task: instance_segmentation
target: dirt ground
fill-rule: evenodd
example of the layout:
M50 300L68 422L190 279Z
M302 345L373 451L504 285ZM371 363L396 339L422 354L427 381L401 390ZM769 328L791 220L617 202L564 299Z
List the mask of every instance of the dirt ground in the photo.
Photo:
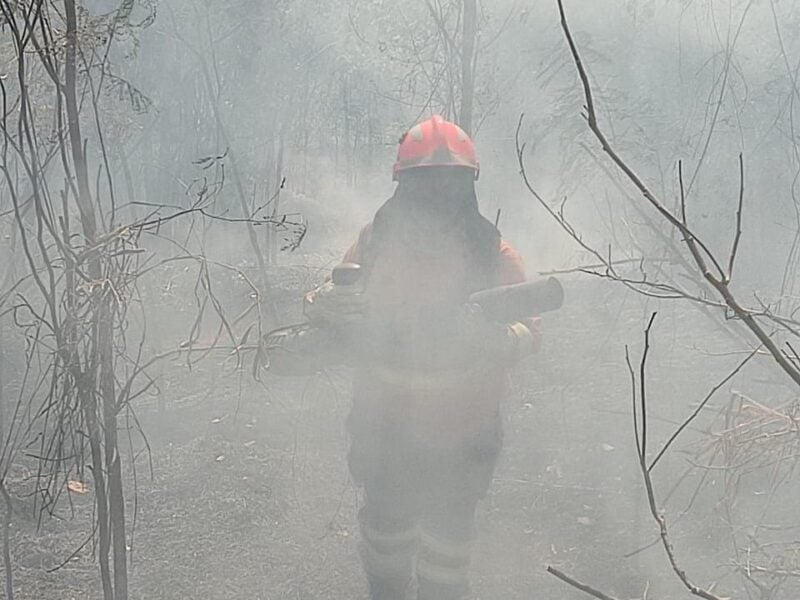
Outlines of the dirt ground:
M637 357L649 311L658 308L650 372L652 444L655 448L739 358L724 355L731 342L710 327L705 317L676 303L657 306L600 280L566 279L568 302L560 313L546 316L546 344L542 353L515 369L513 393L505 405L505 447L491 491L480 509L472 569L476 599L586 599L544 571L551 564L619 598L687 598L671 573L657 539L635 463L630 411L630 382L624 359L625 343ZM150 445L152 463L135 437L136 493L126 508L132 526L130 588L133 599L205 600L366 598L366 591L356 552L358 491L349 480L344 459L347 446L343 423L349 407L349 373L342 369L308 379L267 377L260 383L219 358L211 358L190 370L179 360L165 367L157 396L145 399L136 408ZM59 518L45 519L38 530L22 485L13 489L16 507L11 538L17 600L101 598L91 545L84 546L92 518L92 494L71 494L72 509L63 504ZM727 550L715 527L713 480L687 515L679 515L695 490L696 476L689 476L666 504L677 552L696 581L733 593L741 585L727 564ZM654 474L658 494L663 498L677 481L698 434L690 430Z

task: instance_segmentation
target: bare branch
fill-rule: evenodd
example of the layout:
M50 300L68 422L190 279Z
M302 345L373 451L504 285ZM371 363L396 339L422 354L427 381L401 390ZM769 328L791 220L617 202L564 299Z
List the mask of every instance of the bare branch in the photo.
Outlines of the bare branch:
M752 358L760 352L761 345L752 351L722 380L712 388L688 418L682 422L680 426L676 429L647 468L648 473L652 470L665 453L671 446L675 440L690 424L700 413L714 396L719 389L736 376Z
M730 282L734 269L734 264L736 259L742 232L742 210L744 198L744 162L742 152L739 155L739 178L740 184L739 188L738 205L736 213L736 230L730 254L728 268L727 281Z
M771 355L780 368L793 380L796 385L800 386L800 368L784 355L771 337L759 323L753 312L747 309L736 299L730 288L730 274L724 271L714 255L689 227L686 222L685 193L683 186L682 170L679 162L679 173L681 192L681 219L676 218L664 205L633 170L616 152L610 144L599 126L594 107L589 79L568 25L563 5L563 0L557 0L563 32L566 38L583 86L587 112L586 116L589 127L604 151L658 213L671 225L681 233L683 240L703 278L712 286L733 314L744 323L751 332ZM707 265L708 259L717 273L712 273ZM739 173L744 173L741 165ZM741 182L740 191L744 188Z
M645 453L646 448L643 440L642 451L639 457L640 470L645 486L650 511L653 518L659 526L660 538L673 571L691 594L707 600L727 600L722 597L716 595L709 591L694 584L678 563L668 530L664 513L658 508L650 471L647 467ZM645 331L645 346L640 364L640 392L641 396L640 400L642 411L641 422L642 434L643 439L646 433L647 415L646 391L644 381L646 377L646 363L649 347L650 330L655 316L654 312ZM634 406L636 400L634 395Z
M547 566L547 572L553 575L564 582L585 593L600 600L618 600L614 597L606 594L574 579L556 568L551 566Z

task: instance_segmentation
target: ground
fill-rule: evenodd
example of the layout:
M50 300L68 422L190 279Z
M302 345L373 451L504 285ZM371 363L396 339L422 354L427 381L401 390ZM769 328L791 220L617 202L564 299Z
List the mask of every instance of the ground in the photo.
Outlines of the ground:
M515 369L512 396L505 402L505 447L491 490L480 510L473 568L474 593L478 599L586 599L544 571L550 564L621 599L648 597L666 599L685 597L658 545L642 550L657 539L634 458L629 377L623 357L626 343L636 357L641 350L643 328L653 307L661 311L655 325L650 376L651 444L655 449L738 358L723 355L730 342L702 315L678 303L655 305L601 280L566 279L567 303L561 312L545 317L546 344L541 354ZM349 408L349 373L342 369L308 379L264 377L260 383L217 356L189 369L183 360L165 365L157 397L145 398L136 408L150 445L151 467L145 452L136 459L136 492L126 508L131 530L130 598L145 600L362 599L367 595L356 552L358 491L350 482L344 461L347 445L343 422ZM17 600L101 598L91 544L82 549L92 517L92 494L71 494L73 509L63 508L59 519L45 519L38 530L21 483L14 489L15 511L11 532ZM691 476L667 503L677 553L696 582L735 591L739 583L727 567L712 517L716 496L707 488L686 517L680 514L694 490ZM654 474L658 494L663 498L678 479L698 434L690 430Z

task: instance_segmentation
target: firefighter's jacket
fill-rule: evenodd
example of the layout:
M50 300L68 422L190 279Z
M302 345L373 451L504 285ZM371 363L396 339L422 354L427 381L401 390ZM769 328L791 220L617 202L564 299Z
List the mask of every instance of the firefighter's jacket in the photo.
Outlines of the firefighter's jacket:
M497 427L501 399L507 391L507 370L512 365L499 363L487 356L464 362L458 336L452 336L454 308L464 304L471 293L484 289L526 281L525 270L518 251L498 236L489 247L492 251L481 274L468 250L469 243L465 236L447 235L437 238L435 243L410 247L402 242L386 245L377 251L373 242L373 226L368 224L345 256L344 261L367 265L364 291L377 324L363 358L357 366L354 388L354 404L349 423L352 435L374 437L376 444L387 437L400 437L420 448L456 449L466 441ZM537 319L526 323L538 336Z

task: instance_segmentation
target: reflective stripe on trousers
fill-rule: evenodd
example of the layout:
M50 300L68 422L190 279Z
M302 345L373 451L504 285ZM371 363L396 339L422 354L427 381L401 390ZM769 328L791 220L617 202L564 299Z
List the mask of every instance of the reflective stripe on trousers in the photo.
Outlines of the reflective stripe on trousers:
M501 441L501 431L498 423L452 452L440 453L416 446L412 437L400 440L366 429L352 430L351 465L364 488L364 504L358 515L362 537L360 552L373 600L405 600L408 587L416 573L419 600L462 600L469 592L468 582L471 542L475 534L474 518L476 506L488 489Z
M416 569L419 585L418 600L459 600L466 597L469 593L469 571L471 548L471 539L454 540L448 539L440 533L436 533L423 529L420 535L420 547L417 558Z
M413 560L418 547L419 531L417 526L412 522L395 522L396 527L388 527L386 523L375 523L374 519L370 519L366 510L362 509L359 513L359 522L362 539L359 550L365 571L370 579L387 579L410 580L413 572Z
M401 530L381 531L366 522L362 510L360 514L360 524L362 539L359 550L370 588L370 595L373 600L404 600L415 569L418 582L418 600L461 600L469 595L469 572L471 541L453 541L426 529L413 525Z

